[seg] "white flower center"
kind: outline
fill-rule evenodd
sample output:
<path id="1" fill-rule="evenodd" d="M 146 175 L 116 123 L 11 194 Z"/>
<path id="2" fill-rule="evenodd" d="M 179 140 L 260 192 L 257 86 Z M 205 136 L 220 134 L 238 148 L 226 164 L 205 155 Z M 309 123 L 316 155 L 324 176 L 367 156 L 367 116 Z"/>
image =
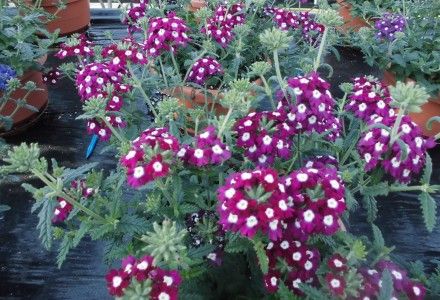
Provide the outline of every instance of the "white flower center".
<path id="1" fill-rule="evenodd" d="M 297 177 L 296 175 L 298 181 L 302 182 L 306 182 L 308 179 L 308 175 L 304 173 L 299 173 L 298 175 L 297 173 Z"/>
<path id="2" fill-rule="evenodd" d="M 236 205 L 237 208 L 241 210 L 246 210 L 248 206 L 248 201 L 247 201 L 243 199 L 239 201 Z"/>
<path id="3" fill-rule="evenodd" d="M 203 158 L 204 154 L 203 150 L 201 149 L 196 149 L 194 152 L 194 156 L 199 159 L 202 158 Z"/>
<path id="4" fill-rule="evenodd" d="M 146 270 L 149 266 L 148 262 L 146 261 L 142 261 L 141 263 L 137 265 L 137 269 L 142 270 Z"/>
<path id="5" fill-rule="evenodd" d="M 226 198 L 231 199 L 236 193 L 236 192 L 234 188 L 229 188 L 231 189 L 226 190 L 225 195 Z"/>
<path id="6" fill-rule="evenodd" d="M 337 279 L 333 279 L 330 281 L 330 285 L 334 288 L 339 288 L 340 286 L 340 281 Z"/>
<path id="7" fill-rule="evenodd" d="M 237 223 L 238 219 L 238 216 L 231 213 L 230 213 L 228 217 L 228 222 L 233 224 Z"/>
<path id="8" fill-rule="evenodd" d="M 308 209 L 310 210 L 305 211 L 303 214 L 304 220 L 308 223 L 312 222 L 314 220 L 315 216 L 315 215 L 312 210 Z"/>
<path id="9" fill-rule="evenodd" d="M 155 172 L 161 172 L 163 170 L 163 166 L 162 163 L 158 162 L 156 162 L 153 164 L 153 168 Z"/>
<path id="10" fill-rule="evenodd" d="M 133 176 L 137 179 L 141 178 L 145 173 L 144 168 L 141 166 L 137 167 L 134 170 Z"/>
<path id="11" fill-rule="evenodd" d="M 333 217 L 332 215 L 328 215 L 324 217 L 323 221 L 325 225 L 329 226 L 333 225 L 334 222 Z"/>
<path id="12" fill-rule="evenodd" d="M 274 183 L 274 178 L 272 174 L 267 174 L 264 178 L 264 180 L 268 183 Z"/>
<path id="13" fill-rule="evenodd" d="M 268 218 L 272 218 L 274 215 L 274 210 L 271 208 L 267 208 L 265 211 L 265 213 Z"/>
<path id="14" fill-rule="evenodd" d="M 246 219 L 246 226 L 250 228 L 252 228 L 258 224 L 258 221 L 256 217 L 255 216 L 251 216 Z"/>
<path id="15" fill-rule="evenodd" d="M 115 276 L 114 278 L 113 276 L 112 283 L 113 287 L 116 288 L 120 286 L 122 282 L 122 278 L 119 276 Z"/>
<path id="16" fill-rule="evenodd" d="M 173 282 L 173 278 L 169 276 L 165 276 L 163 277 L 163 281 L 167 286 L 171 286 Z"/>

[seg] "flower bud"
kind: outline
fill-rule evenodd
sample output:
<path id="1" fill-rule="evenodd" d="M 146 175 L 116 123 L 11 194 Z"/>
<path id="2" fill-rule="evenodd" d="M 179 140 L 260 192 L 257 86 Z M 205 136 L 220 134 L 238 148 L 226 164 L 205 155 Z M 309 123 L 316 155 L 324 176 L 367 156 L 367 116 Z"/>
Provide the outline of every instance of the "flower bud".
<path id="1" fill-rule="evenodd" d="M 259 36 L 260 41 L 262 45 L 268 49 L 270 51 L 281 50 L 289 47 L 289 43 L 291 42 L 292 38 L 293 37 L 288 35 L 288 32 L 275 28 L 270 28 L 272 29 L 267 29 L 262 33 Z"/>

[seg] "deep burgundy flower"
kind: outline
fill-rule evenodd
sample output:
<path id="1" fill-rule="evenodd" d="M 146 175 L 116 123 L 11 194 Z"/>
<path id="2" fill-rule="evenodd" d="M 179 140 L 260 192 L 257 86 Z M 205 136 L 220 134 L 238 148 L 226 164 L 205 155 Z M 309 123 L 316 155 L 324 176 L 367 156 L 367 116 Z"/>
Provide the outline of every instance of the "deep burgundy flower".
<path id="1" fill-rule="evenodd" d="M 150 272 L 155 268 L 153 264 L 153 257 L 151 256 L 146 255 L 139 259 L 135 265 L 132 271 L 133 276 L 140 282 L 145 281 L 150 276 Z"/>
<path id="2" fill-rule="evenodd" d="M 54 211 L 54 215 L 52 219 L 52 223 L 57 224 L 65 221 L 73 209 L 73 205 L 68 202 L 63 198 L 57 198 L 58 203 L 57 207 L 55 207 Z"/>
<path id="3" fill-rule="evenodd" d="M 43 74 L 43 81 L 46 83 L 52 84 L 56 84 L 60 76 L 60 73 L 57 68 L 54 68 L 49 71 Z"/>
<path id="4" fill-rule="evenodd" d="M 331 292 L 335 295 L 341 296 L 344 294 L 346 285 L 345 279 L 343 277 L 330 273 L 328 274 L 327 274 L 325 278 L 327 283 L 327 285 Z"/>
<path id="5" fill-rule="evenodd" d="M 347 264 L 347 259 L 343 257 L 338 253 L 336 253 L 329 258 L 328 263 L 327 263 L 329 268 L 333 271 L 338 272 L 343 272 L 347 270 L 348 268 L 346 264 Z"/>
<path id="6" fill-rule="evenodd" d="M 87 39 L 85 33 L 80 35 L 75 35 L 70 38 L 68 42 L 60 44 L 60 50 L 54 55 L 59 58 L 63 59 L 70 56 L 91 57 L 94 55 L 93 48 L 93 43 Z"/>
<path id="7" fill-rule="evenodd" d="M 176 16 L 174 12 L 169 12 L 166 17 L 154 17 L 149 20 L 149 24 L 146 41 L 144 43 L 144 48 L 149 56 L 154 57 L 159 56 L 162 52 L 175 51 L 177 47 L 186 45 L 190 40 L 187 34 L 188 28 L 183 20 Z"/>
<path id="8" fill-rule="evenodd" d="M 147 55 L 141 45 L 134 40 L 135 39 L 127 38 L 116 44 L 111 44 L 105 47 L 102 51 L 102 56 L 110 61 L 109 63 L 112 67 L 117 68 L 125 68 L 127 62 L 131 62 L 133 64 L 138 64 L 143 65 L 148 63 Z"/>
<path id="9" fill-rule="evenodd" d="M 109 271 L 109 272 L 106 276 L 107 286 L 109 293 L 113 296 L 122 297 L 124 294 L 124 289 L 129 285 L 130 281 L 126 274 L 125 274 L 123 270 L 119 269 L 120 270 L 113 269 Z"/>
<path id="10" fill-rule="evenodd" d="M 410 300 L 421 300 L 425 298 L 426 290 L 426 289 L 421 283 L 415 282 L 408 282 L 405 288 L 406 294 Z"/>
<path id="11" fill-rule="evenodd" d="M 223 74 L 224 72 L 223 68 L 217 60 L 213 58 L 208 56 L 200 59 L 195 62 L 192 67 L 188 77 L 188 80 L 196 83 L 200 85 L 204 85 L 210 76 L 211 77 L 217 75 Z"/>

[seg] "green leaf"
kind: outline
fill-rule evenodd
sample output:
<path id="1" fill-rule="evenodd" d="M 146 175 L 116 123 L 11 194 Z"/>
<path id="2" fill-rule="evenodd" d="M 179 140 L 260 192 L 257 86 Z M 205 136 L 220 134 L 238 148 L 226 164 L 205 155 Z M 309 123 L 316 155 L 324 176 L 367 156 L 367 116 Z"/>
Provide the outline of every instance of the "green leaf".
<path id="1" fill-rule="evenodd" d="M 66 234 L 63 239 L 59 247 L 59 252 L 57 256 L 57 265 L 60 269 L 67 256 L 70 250 L 73 246 L 73 239 L 71 238 Z"/>
<path id="2" fill-rule="evenodd" d="M 367 211 L 367 221 L 371 223 L 377 218 L 377 212 L 378 212 L 376 199 L 372 196 L 368 196 L 366 195 L 362 198 L 363 200 L 363 205 L 364 207 Z"/>
<path id="3" fill-rule="evenodd" d="M 425 225 L 428 231 L 432 232 L 436 224 L 436 212 L 437 206 L 436 202 L 429 193 L 423 192 L 418 197 L 420 201 Z"/>
<path id="4" fill-rule="evenodd" d="M 371 186 L 366 186 L 362 188 L 362 193 L 363 195 L 375 197 L 376 196 L 387 196 L 389 192 L 389 185 L 385 182 L 381 182 L 381 183 Z"/>
<path id="5" fill-rule="evenodd" d="M 328 296 L 321 291 L 316 288 L 306 284 L 301 284 L 303 283 L 299 284 L 300 289 L 309 299 L 318 300 L 326 300 L 330 299 L 329 296 Z"/>
<path id="6" fill-rule="evenodd" d="M 90 225 L 89 225 L 85 223 L 81 223 L 80 227 L 79 228 L 76 232 L 72 242 L 72 246 L 74 247 L 78 246 L 78 245 L 82 239 L 86 234 L 90 228 Z"/>
<path id="7" fill-rule="evenodd" d="M 65 182 L 69 182 L 69 183 L 90 170 L 98 165 L 98 163 L 96 162 L 91 163 L 85 164 L 75 169 L 65 169 L 63 175 L 63 179 Z"/>
<path id="8" fill-rule="evenodd" d="M 426 154 L 426 159 L 425 166 L 421 180 L 421 182 L 425 184 L 429 184 L 431 180 L 432 172 L 433 168 L 432 170 L 433 165 L 432 164 L 432 160 L 429 154 L 427 152 Z"/>
<path id="9" fill-rule="evenodd" d="M 298 298 L 288 289 L 288 288 L 284 283 L 283 281 L 280 281 L 278 286 L 277 295 L 280 300 L 293 300 Z"/>
<path id="10" fill-rule="evenodd" d="M 227 243 L 225 246 L 225 252 L 232 253 L 244 253 L 252 247 L 252 246 L 251 242 L 247 239 L 242 237 L 237 234 L 230 234 L 227 238 Z"/>
<path id="11" fill-rule="evenodd" d="M 392 298 L 393 294 L 393 282 L 390 271 L 389 270 L 385 270 L 382 274 L 381 280 L 382 282 L 382 286 L 379 293 L 378 300 L 388 300 Z"/>
<path id="12" fill-rule="evenodd" d="M 372 224 L 373 236 L 374 241 L 374 245 L 377 249 L 381 249 L 384 248 L 385 244 L 385 242 L 382 234 L 380 230 L 376 225 Z"/>
<path id="13" fill-rule="evenodd" d="M 37 229 L 39 230 L 39 237 L 44 247 L 48 250 L 52 247 L 52 233 L 53 232 L 52 223 L 51 218 L 52 220 L 54 210 L 57 204 L 56 202 L 49 198 L 44 198 L 41 202 L 41 208 L 38 214 L 39 221 L 37 225 Z"/>
<path id="14" fill-rule="evenodd" d="M 254 249 L 256 253 L 261 270 L 264 273 L 262 274 L 266 274 L 268 273 L 269 265 L 269 260 L 266 254 L 266 252 L 264 244 L 260 241 L 254 241 Z"/>
<path id="15" fill-rule="evenodd" d="M 216 247 L 213 245 L 209 245 L 209 244 L 197 248 L 193 248 L 189 249 L 188 254 L 189 257 L 194 259 L 198 258 L 202 258 L 206 256 L 214 251 Z"/>
<path id="16" fill-rule="evenodd" d="M 129 234 L 140 233 L 138 234 L 143 234 L 147 232 L 149 228 L 149 223 L 145 219 L 138 217 L 134 215 L 129 215 L 125 214 L 123 216 L 118 224 L 118 229 L 125 233 Z"/>
<path id="17" fill-rule="evenodd" d="M 351 191 L 347 188 L 345 190 L 345 198 L 347 207 L 349 211 L 353 211 L 357 209 L 359 207 L 359 203 L 358 202 L 353 195 Z"/>

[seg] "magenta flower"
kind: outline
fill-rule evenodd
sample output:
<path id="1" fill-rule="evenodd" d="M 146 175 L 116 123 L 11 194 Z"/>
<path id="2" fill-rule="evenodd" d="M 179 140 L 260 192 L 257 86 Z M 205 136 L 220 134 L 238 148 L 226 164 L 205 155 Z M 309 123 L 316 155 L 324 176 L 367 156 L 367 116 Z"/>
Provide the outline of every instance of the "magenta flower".
<path id="1" fill-rule="evenodd" d="M 330 269 L 335 272 L 344 272 L 348 269 L 347 264 L 347 259 L 343 257 L 338 253 L 336 253 L 330 257 L 327 264 Z"/>
<path id="2" fill-rule="evenodd" d="M 121 44 L 112 44 L 105 47 L 102 51 L 102 56 L 110 60 L 109 64 L 117 68 L 117 69 L 124 68 L 128 62 L 135 64 L 143 65 L 148 63 L 147 57 L 143 50 L 141 45 L 132 39 L 127 38 L 123 40 Z"/>
<path id="3" fill-rule="evenodd" d="M 106 276 L 107 286 L 109 293 L 113 296 L 122 297 L 124 293 L 124 289 L 129 285 L 130 281 L 130 280 L 125 273 L 121 270 L 112 269 L 109 272 Z"/>
<path id="4" fill-rule="evenodd" d="M 153 264 L 153 259 L 155 259 L 151 256 L 146 255 L 139 259 L 136 263 L 132 272 L 132 275 L 140 282 L 142 282 L 149 278 L 150 274 L 151 271 L 155 269 L 155 267 Z"/>
<path id="5" fill-rule="evenodd" d="M 341 296 L 343 295 L 345 291 L 346 283 L 343 277 L 330 273 L 328 274 L 327 274 L 325 278 L 327 283 L 328 288 L 330 289 L 331 293 L 337 296 Z"/>
<path id="6" fill-rule="evenodd" d="M 217 60 L 211 57 L 205 57 L 196 61 L 192 67 L 188 77 L 188 80 L 196 83 L 200 85 L 204 85 L 209 78 L 213 76 L 223 74 L 224 72 L 223 68 Z"/>
<path id="7" fill-rule="evenodd" d="M 83 34 L 74 36 L 69 43 L 64 43 L 60 45 L 60 50 L 54 55 L 58 58 L 63 59 L 72 56 L 87 57 L 87 56 L 91 57 L 94 55 L 93 48 L 94 45 L 87 38 L 85 34 Z"/>
<path id="8" fill-rule="evenodd" d="M 144 42 L 144 48 L 149 56 L 156 57 L 160 55 L 161 53 L 170 51 L 174 52 L 178 46 L 185 46 L 190 40 L 187 34 L 188 28 L 183 20 L 176 16 L 174 12 L 170 12 L 166 17 L 155 17 L 150 19 L 146 42 Z"/>
<path id="9" fill-rule="evenodd" d="M 52 223 L 56 224 L 59 223 L 64 222 L 68 217 L 70 213 L 73 209 L 73 206 L 63 198 L 57 198 L 58 204 L 56 208 L 55 206 L 53 218 L 52 219 Z"/>

